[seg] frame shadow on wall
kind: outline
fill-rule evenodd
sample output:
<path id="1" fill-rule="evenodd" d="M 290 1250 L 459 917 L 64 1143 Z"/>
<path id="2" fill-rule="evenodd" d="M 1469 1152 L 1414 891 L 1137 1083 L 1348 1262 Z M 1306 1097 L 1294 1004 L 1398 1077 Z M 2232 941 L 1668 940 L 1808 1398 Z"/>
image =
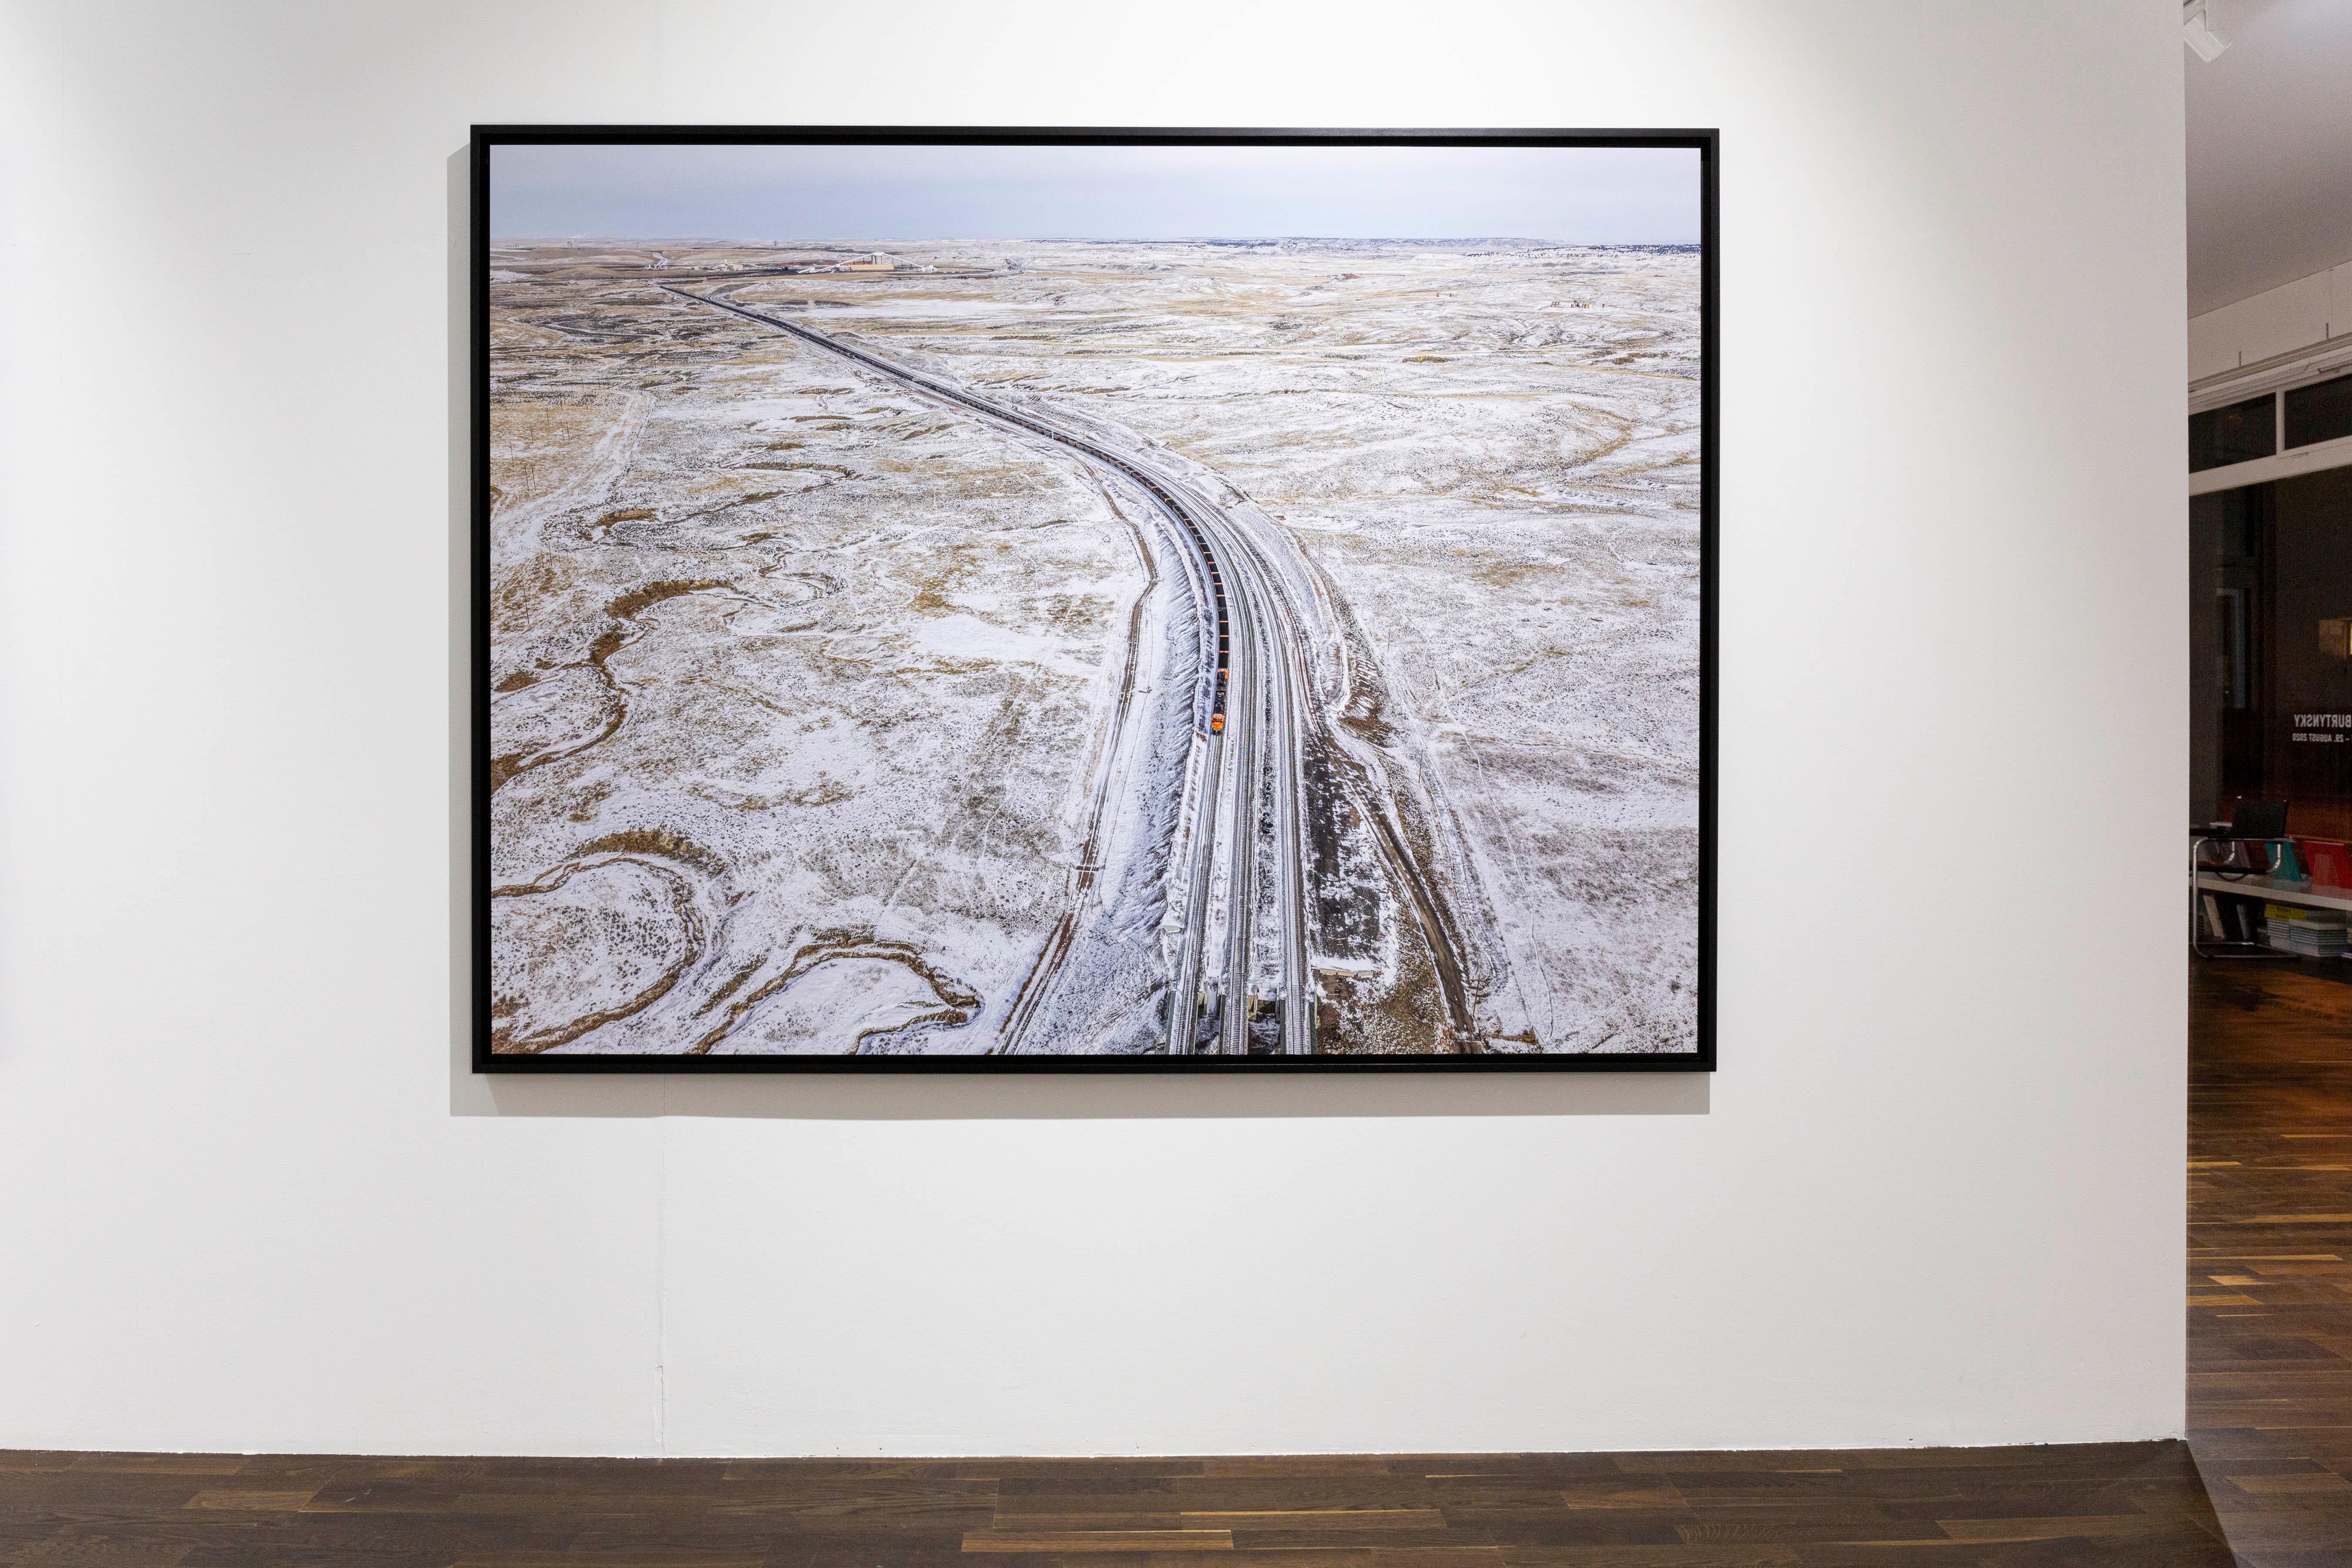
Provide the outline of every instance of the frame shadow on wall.
<path id="1" fill-rule="evenodd" d="M 446 160 L 447 547 L 447 726 L 450 1115 L 635 1119 L 677 1115 L 793 1120 L 889 1121 L 1644 1115 L 1706 1115 L 1711 1109 L 1712 1073 L 1622 1072 L 1450 1074 L 1441 1071 L 1369 1074 L 1101 1074 L 998 1076 L 982 1073 L 686 1076 L 625 1072 L 556 1077 L 477 1074 L 472 1068 L 474 946 L 472 546 L 470 405 L 469 149 L 460 146 Z"/>

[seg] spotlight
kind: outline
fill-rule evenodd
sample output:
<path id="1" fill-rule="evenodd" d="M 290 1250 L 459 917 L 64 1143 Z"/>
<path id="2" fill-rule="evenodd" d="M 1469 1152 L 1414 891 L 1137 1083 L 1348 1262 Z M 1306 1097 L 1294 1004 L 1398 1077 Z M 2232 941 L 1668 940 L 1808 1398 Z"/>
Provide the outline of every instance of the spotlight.
<path id="1" fill-rule="evenodd" d="M 2203 62 L 2211 63 L 2229 47 L 2229 40 L 2213 26 L 2209 7 L 2210 0 L 2184 0 L 2183 17 L 2183 37 L 2186 44 Z"/>

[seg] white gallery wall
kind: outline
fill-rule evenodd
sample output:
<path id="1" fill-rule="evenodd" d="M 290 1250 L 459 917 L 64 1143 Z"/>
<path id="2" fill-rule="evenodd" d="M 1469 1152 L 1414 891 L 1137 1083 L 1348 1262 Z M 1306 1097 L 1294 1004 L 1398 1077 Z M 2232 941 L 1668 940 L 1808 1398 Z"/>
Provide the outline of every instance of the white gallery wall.
<path id="1" fill-rule="evenodd" d="M 2047 1441 L 2167 1435 L 2181 1425 L 2184 997 L 2178 884 L 2181 763 L 2182 64 L 2175 0 L 1660 0 L 1654 4 L 1035 5 L 653 3 L 16 4 L 0 13 L 0 1447 L 659 1454 L 1547 1449 Z M 1720 127 L 1724 134 L 1720 1073 L 1716 1077 L 482 1081 L 466 1073 L 460 153 L 471 121 Z"/>

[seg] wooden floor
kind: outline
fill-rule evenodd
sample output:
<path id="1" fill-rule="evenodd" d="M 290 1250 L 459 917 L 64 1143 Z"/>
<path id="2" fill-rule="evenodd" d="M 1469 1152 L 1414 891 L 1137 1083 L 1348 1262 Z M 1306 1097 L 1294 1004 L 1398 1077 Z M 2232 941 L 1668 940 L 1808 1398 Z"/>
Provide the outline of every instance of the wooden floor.
<path id="1" fill-rule="evenodd" d="M 2352 963 L 2295 963 L 2257 960 L 2193 963 L 2190 1096 L 2189 1438 L 2215 1509 L 2240 1562 L 2265 1568 L 2352 1564 L 2352 982 L 2319 977 L 2352 972 Z"/>
<path id="2" fill-rule="evenodd" d="M 1602 1456 L 931 1462 L 397 1460 L 15 1455 L 0 1476 L 0 1562 L 152 1568 L 332 1564 L 368 1568 L 460 1563 L 502 1568 L 886 1568 L 957 1563 L 974 1568 L 1181 1568 L 1246 1562 L 1259 1568 L 1560 1568 L 1584 1564 L 1729 1568 L 1734 1564 L 2215 1565 L 2230 1563 L 2186 1450 L 2178 1443 L 2003 1450 Z"/>
<path id="3" fill-rule="evenodd" d="M 2191 1083 L 2190 1444 L 1874 1452 L 966 1462 L 463 1460 L 0 1453 L 0 1564 L 138 1568 L 1171 1568 L 1247 1562 L 1256 1568 L 1654 1568 L 2178 1565 L 2352 1566 L 2352 986 L 2290 963 L 2196 964 Z"/>

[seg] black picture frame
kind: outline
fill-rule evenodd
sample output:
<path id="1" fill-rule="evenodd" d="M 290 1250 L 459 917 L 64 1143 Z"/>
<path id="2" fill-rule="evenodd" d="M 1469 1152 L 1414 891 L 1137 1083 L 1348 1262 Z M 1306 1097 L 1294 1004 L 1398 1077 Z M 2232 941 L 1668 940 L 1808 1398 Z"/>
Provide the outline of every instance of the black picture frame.
<path id="1" fill-rule="evenodd" d="M 1715 129 L 1600 130 L 1391 130 L 477 124 L 472 128 L 469 158 L 471 614 L 472 1070 L 478 1073 L 901 1073 L 1711 1072 L 1717 1070 L 1717 914 L 1719 659 L 1720 321 L 1719 132 Z M 492 872 L 489 763 L 492 754 L 490 550 L 490 154 L 496 145 L 551 143 L 701 144 L 793 143 L 1154 146 L 1158 145 L 1686 148 L 1699 153 L 1701 330 L 1699 802 L 1695 1052 L 1650 1055 L 1591 1053 L 1381 1056 L 1098 1055 L 921 1056 L 596 1055 L 494 1054 L 491 935 Z"/>

